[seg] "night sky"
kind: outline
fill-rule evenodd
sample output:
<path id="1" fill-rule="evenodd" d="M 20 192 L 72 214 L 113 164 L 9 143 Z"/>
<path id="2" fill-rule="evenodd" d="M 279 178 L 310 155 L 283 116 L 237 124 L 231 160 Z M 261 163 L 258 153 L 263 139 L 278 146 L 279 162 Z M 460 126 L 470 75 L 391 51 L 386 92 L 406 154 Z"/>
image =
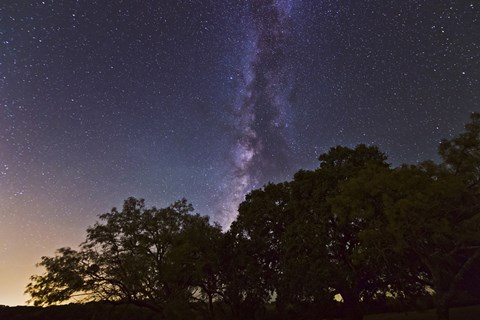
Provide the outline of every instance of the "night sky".
<path id="1" fill-rule="evenodd" d="M 97 215 L 108 211 L 130 196 L 145 198 L 148 206 L 163 207 L 185 196 L 198 211 L 227 227 L 234 218 L 237 207 L 246 192 L 269 181 L 276 182 L 287 180 L 300 168 L 312 169 L 318 166 L 318 155 L 336 145 L 377 144 L 393 165 L 437 158 L 436 149 L 440 140 L 459 134 L 472 111 L 480 111 L 480 5 L 478 1 L 415 0 L 389 1 L 345 0 L 167 0 L 123 1 L 77 0 L 53 1 L 1 0 L 0 5 L 0 304 L 23 304 L 28 298 L 23 292 L 29 276 L 39 271 L 33 266 L 44 255 L 52 255 L 57 247 L 77 245 L 83 240 L 87 226 L 94 223 Z"/>

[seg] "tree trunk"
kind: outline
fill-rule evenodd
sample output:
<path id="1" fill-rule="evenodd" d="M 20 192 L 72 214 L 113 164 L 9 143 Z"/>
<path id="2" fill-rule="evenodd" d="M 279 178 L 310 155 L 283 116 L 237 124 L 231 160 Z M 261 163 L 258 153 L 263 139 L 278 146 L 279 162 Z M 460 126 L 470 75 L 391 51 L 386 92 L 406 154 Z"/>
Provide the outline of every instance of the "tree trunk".
<path id="1" fill-rule="evenodd" d="M 209 308 L 210 318 L 213 319 L 215 318 L 214 311 L 213 299 L 212 294 L 208 294 L 208 298 Z"/>
<path id="2" fill-rule="evenodd" d="M 438 320 L 449 320 L 449 308 L 446 302 L 444 301 L 440 302 L 437 302 L 436 311 Z M 444 300 L 443 298 L 442 300 Z"/>
<path id="3" fill-rule="evenodd" d="M 346 293 L 341 295 L 344 301 L 345 313 L 346 319 L 349 320 L 362 320 L 363 318 L 363 313 L 360 308 L 359 303 L 359 297 L 356 295 L 352 293 Z"/>
<path id="4" fill-rule="evenodd" d="M 361 311 L 357 308 L 355 309 L 351 309 L 347 310 L 346 315 L 346 319 L 349 320 L 361 320 L 363 319 L 363 315 Z"/>

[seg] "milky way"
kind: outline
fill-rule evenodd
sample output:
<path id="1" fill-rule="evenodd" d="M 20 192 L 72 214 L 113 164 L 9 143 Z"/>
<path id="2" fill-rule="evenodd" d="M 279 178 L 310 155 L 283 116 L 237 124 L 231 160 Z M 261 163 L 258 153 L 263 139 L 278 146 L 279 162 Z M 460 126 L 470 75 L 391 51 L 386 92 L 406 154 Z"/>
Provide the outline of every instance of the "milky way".
<path id="1" fill-rule="evenodd" d="M 293 143 L 290 127 L 290 107 L 289 96 L 293 82 L 294 71 L 290 62 L 292 21 L 291 16 L 292 5 L 290 1 L 284 0 L 263 0 L 250 2 L 246 11 L 248 16 L 245 20 L 249 22 L 246 28 L 249 34 L 248 43 L 245 62 L 243 66 L 242 79 L 234 106 L 236 119 L 235 126 L 237 138 L 231 154 L 232 160 L 232 167 L 219 209 L 218 220 L 224 227 L 228 227 L 235 218 L 239 204 L 247 192 L 282 171 L 288 171 L 291 166 L 291 160 L 289 156 L 290 147 Z"/>

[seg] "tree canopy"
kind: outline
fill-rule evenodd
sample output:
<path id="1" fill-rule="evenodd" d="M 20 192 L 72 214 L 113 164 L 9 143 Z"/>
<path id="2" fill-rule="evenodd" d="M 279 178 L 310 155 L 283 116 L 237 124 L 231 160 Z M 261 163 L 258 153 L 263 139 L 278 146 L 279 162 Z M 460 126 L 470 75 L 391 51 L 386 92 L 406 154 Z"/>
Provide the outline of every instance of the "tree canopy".
<path id="1" fill-rule="evenodd" d="M 215 266 L 215 252 L 217 240 L 222 234 L 219 226 L 209 224 L 208 218 L 190 214 L 193 208 L 185 199 L 178 201 L 164 209 L 146 208 L 143 199 L 130 198 L 125 201 L 121 212 L 114 208 L 108 213 L 100 215 L 100 220 L 87 230 L 87 238 L 78 251 L 67 248 L 59 249 L 55 257 L 43 257 L 39 265 L 45 268 L 46 272 L 42 275 L 31 276 L 32 281 L 27 287 L 27 291 L 31 296 L 35 305 L 46 305 L 64 301 L 76 295 L 85 301 L 106 300 L 121 303 L 130 303 L 148 308 L 159 313 L 177 312 L 182 304 L 188 305 L 190 301 L 212 296 L 216 293 Z M 165 310 L 166 306 L 173 306 L 173 310 Z"/>
<path id="2" fill-rule="evenodd" d="M 439 319 L 446 320 L 449 316 L 448 309 L 460 294 L 469 294 L 474 299 L 480 299 L 478 270 L 480 259 L 480 114 L 474 113 L 464 132 L 449 140 L 443 140 L 439 145 L 440 162 L 427 161 L 414 165 L 390 166 L 386 156 L 376 146 L 335 147 L 319 157 L 319 167 L 315 170 L 302 170 L 296 173 L 293 180 L 277 184 L 271 183 L 249 193 L 239 207 L 239 214 L 229 230 L 223 232 L 218 225 L 210 223 L 208 217 L 193 214 L 193 208 L 184 198 L 165 208 L 147 208 L 143 199 L 128 198 L 120 211 L 115 208 L 99 217 L 99 221 L 87 230 L 86 240 L 76 249 L 60 248 L 53 257 L 42 257 L 39 264 L 46 272 L 33 276 L 26 290 L 35 305 L 55 304 L 75 297 L 87 301 L 110 301 L 114 303 L 128 303 L 147 308 L 168 319 L 202 317 L 208 319 L 261 319 L 267 317 L 268 305 L 275 306 L 277 319 L 343 316 L 352 320 L 362 319 L 364 313 L 376 306 L 387 308 L 390 300 L 412 303 L 419 297 L 433 297 Z"/>

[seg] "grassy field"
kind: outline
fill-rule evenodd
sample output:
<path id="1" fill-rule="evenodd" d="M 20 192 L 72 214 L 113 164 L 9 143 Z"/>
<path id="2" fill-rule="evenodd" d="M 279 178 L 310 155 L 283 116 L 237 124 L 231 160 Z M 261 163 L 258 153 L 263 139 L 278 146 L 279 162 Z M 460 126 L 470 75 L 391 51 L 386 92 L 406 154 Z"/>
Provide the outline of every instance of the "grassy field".
<path id="1" fill-rule="evenodd" d="M 435 310 L 426 310 L 428 311 L 420 312 L 398 313 L 378 314 L 366 316 L 364 319 L 367 320 L 436 320 Z M 475 320 L 480 319 L 480 305 L 476 305 L 478 306 L 473 306 L 457 308 L 452 308 L 450 311 L 450 320 Z"/>

